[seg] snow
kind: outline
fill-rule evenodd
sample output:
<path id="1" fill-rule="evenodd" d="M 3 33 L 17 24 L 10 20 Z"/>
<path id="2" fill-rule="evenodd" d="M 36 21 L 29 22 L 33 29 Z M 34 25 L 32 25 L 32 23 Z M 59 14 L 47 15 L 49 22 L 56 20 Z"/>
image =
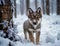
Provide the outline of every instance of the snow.
<path id="1" fill-rule="evenodd" d="M 42 21 L 41 25 L 42 24 L 41 30 L 40 41 L 40 45 L 42 46 L 46 46 L 44 45 L 49 46 L 47 45 L 52 46 L 56 44 L 56 41 L 59 41 L 57 39 L 59 35 L 58 34 L 58 33 L 60 29 L 59 26 L 60 28 L 60 23 L 59 19 L 60 21 L 60 16 L 52 15 L 54 16 L 50 15 L 52 16 L 44 15 L 43 14 Z M 21 17 L 21 14 L 19 18 L 19 14 L 17 18 L 15 19 L 19 21 L 15 21 L 15 23 L 18 23 L 17 30 L 19 31 L 18 35 L 22 37 L 20 38 L 23 38 L 23 41 L 26 42 L 24 39 L 23 26 L 24 21 L 28 18 L 27 17 L 26 15 L 22 15 Z M 26 45 L 28 44 L 26 43 L 25 43 Z M 21 22 L 21 20 L 22 20 L 22 21 Z M 59 38 L 60 38 L 60 37 L 59 36 Z M 32 44 L 32 46 L 33 46 L 33 45 Z"/>
<path id="2" fill-rule="evenodd" d="M 9 43 L 9 39 L 5 39 L 1 37 L 0 38 L 0 46 L 7 46 Z"/>
<path id="3" fill-rule="evenodd" d="M 40 44 L 36 46 L 59 46 L 60 46 L 60 16 L 54 15 L 49 15 L 51 16 L 47 15 L 43 15 L 42 18 L 41 29 L 40 40 Z M 10 43 L 9 42 L 11 42 L 12 45 L 15 46 L 35 46 L 37 45 L 35 44 L 34 44 L 31 42 L 27 40 L 25 40 L 23 30 L 23 25 L 24 21 L 28 19 L 26 15 L 25 14 L 23 15 L 18 15 L 18 17 L 13 19 L 14 21 L 14 25 L 18 26 L 17 27 L 16 32 L 17 30 L 17 34 L 16 38 L 18 39 L 19 36 L 21 38 L 17 41 L 16 42 L 12 41 L 11 41 L 10 40 L 6 38 L 7 39 L 0 37 L 0 46 L 6 46 Z M 2 31 L 1 34 L 3 33 Z"/>

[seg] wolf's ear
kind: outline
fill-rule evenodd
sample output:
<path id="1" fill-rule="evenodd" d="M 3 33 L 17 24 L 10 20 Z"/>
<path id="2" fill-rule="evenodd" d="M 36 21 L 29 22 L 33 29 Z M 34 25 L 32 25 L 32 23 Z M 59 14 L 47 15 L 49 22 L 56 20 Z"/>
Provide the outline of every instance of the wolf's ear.
<path id="1" fill-rule="evenodd" d="M 41 8 L 39 6 L 36 11 L 37 13 L 41 13 Z"/>
<path id="2" fill-rule="evenodd" d="M 39 15 L 39 17 L 42 17 L 42 11 L 40 7 L 36 10 L 37 15 Z"/>
<path id="3" fill-rule="evenodd" d="M 30 7 L 27 12 L 27 15 L 29 15 L 33 13 L 33 11 Z"/>

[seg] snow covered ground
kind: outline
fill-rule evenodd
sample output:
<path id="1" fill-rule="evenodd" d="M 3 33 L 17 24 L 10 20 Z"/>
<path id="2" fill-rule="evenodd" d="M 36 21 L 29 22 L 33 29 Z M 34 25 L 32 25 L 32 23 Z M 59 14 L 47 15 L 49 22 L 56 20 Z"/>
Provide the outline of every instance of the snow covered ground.
<path id="1" fill-rule="evenodd" d="M 60 46 L 60 16 L 53 15 L 49 16 L 47 15 L 43 15 L 42 20 L 41 26 L 42 24 L 41 29 L 40 42 L 40 44 L 38 46 L 56 46 Z M 17 30 L 15 31 L 19 32 L 16 34 L 20 36 L 18 37 L 21 37 L 21 41 L 17 41 L 15 42 L 11 41 L 8 39 L 7 38 L 5 39 L 1 37 L 0 38 L 0 46 L 8 46 L 9 42 L 11 42 L 12 46 L 36 46 L 38 45 L 36 45 L 24 39 L 23 26 L 24 21 L 27 19 L 27 16 L 25 15 L 20 16 L 22 15 L 18 15 L 18 17 L 13 19 L 14 20 L 14 24 L 17 25 Z"/>

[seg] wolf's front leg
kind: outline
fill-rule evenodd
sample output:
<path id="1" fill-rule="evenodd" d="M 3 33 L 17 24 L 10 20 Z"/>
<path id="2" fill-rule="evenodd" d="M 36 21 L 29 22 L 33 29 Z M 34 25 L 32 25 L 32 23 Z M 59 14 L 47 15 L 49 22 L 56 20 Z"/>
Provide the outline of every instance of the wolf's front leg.
<path id="1" fill-rule="evenodd" d="M 36 44 L 39 44 L 40 32 L 39 30 L 37 33 L 36 31 Z"/>
<path id="2" fill-rule="evenodd" d="M 24 31 L 25 38 L 27 41 L 27 31 Z"/>
<path id="3" fill-rule="evenodd" d="M 30 41 L 34 43 L 34 41 L 33 32 L 30 32 L 29 30 L 29 37 Z"/>

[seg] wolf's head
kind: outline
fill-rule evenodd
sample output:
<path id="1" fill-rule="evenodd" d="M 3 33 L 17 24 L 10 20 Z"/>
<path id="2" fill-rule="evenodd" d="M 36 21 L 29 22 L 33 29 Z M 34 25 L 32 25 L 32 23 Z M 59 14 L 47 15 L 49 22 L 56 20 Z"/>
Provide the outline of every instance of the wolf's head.
<path id="1" fill-rule="evenodd" d="M 40 23 L 42 18 L 42 14 L 40 6 L 35 12 L 30 8 L 28 9 L 27 13 L 29 21 L 31 24 L 36 25 Z"/>

